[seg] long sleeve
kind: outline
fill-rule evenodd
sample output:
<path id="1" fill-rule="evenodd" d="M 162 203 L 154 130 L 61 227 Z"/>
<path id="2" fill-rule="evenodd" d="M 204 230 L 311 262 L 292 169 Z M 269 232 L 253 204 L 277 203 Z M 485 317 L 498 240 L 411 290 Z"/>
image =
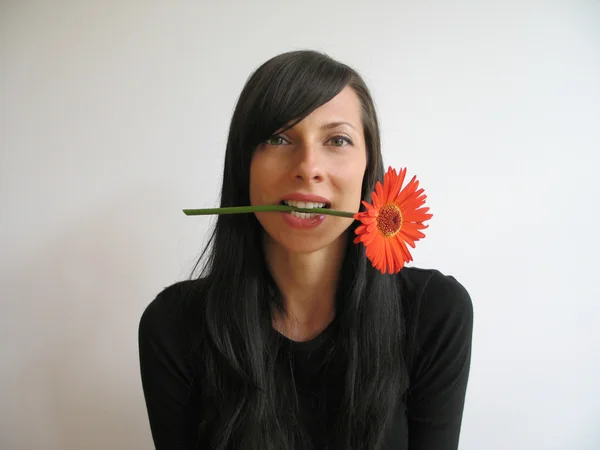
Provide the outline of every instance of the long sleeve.
<path id="1" fill-rule="evenodd" d="M 426 282 L 418 305 L 414 324 L 415 350 L 410 371 L 411 382 L 407 398 L 407 405 L 409 450 L 456 450 L 458 446 L 466 391 L 470 368 L 473 321 L 473 307 L 469 293 L 452 277 L 443 275 L 435 270 Z"/>
<path id="2" fill-rule="evenodd" d="M 186 332 L 187 328 L 182 307 L 187 284 L 179 283 L 163 290 L 145 310 L 140 320 L 138 336 L 140 365 L 142 385 L 153 439 L 156 450 L 189 450 L 196 449 L 195 429 L 197 429 L 197 405 L 192 401 L 193 389 L 193 378 L 188 359 L 191 347 Z"/>

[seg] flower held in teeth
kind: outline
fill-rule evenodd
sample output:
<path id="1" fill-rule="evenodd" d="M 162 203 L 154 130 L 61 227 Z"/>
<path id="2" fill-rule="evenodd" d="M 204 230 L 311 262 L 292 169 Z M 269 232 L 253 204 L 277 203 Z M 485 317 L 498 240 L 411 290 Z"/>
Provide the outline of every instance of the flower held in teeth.
<path id="1" fill-rule="evenodd" d="M 279 205 L 241 206 L 184 210 L 186 215 L 229 214 L 264 212 L 286 212 L 302 219 L 314 218 L 319 215 L 329 215 L 355 219 L 362 223 L 355 230 L 356 236 L 354 243 L 364 243 L 366 250 L 366 254 L 374 267 L 384 273 L 395 273 L 401 270 L 405 263 L 413 260 L 407 246 L 415 247 L 415 242 L 426 236 L 420 231 L 428 227 L 424 222 L 432 217 L 428 207 L 423 207 L 426 197 L 423 189 L 418 189 L 419 182 L 414 178 L 402 189 L 407 169 L 403 169 L 398 173 L 390 167 L 384 177 L 383 184 L 378 182 L 372 196 L 372 204 L 363 201 L 366 210 L 357 213 L 332 209 L 331 205 L 326 203 L 285 200 Z M 322 207 L 319 212 L 308 212 L 308 210 Z M 282 204 L 287 206 L 282 208 Z M 290 205 L 293 210 L 289 210 Z"/>

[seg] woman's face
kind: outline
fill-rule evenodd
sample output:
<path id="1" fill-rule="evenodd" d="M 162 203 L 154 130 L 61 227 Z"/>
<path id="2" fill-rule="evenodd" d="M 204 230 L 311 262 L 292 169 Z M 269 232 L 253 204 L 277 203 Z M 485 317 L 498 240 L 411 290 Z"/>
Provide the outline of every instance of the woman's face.
<path id="1" fill-rule="evenodd" d="M 256 148 L 250 168 L 250 201 L 252 205 L 268 205 L 286 202 L 302 207 L 318 207 L 325 203 L 327 207 L 344 211 L 357 212 L 360 207 L 363 178 L 365 174 L 367 157 L 362 122 L 362 108 L 358 97 L 352 88 L 347 87 L 327 103 L 315 110 L 292 128 L 274 136 Z M 322 249 L 336 242 L 352 223 L 354 219 L 322 215 L 271 213 L 256 213 L 257 218 L 270 238 L 290 252 L 308 253 Z"/>

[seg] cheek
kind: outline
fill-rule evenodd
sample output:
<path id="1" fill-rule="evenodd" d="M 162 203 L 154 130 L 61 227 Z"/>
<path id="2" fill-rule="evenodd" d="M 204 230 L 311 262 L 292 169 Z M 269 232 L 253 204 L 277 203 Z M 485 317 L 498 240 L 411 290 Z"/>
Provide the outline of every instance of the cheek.
<path id="1" fill-rule="evenodd" d="M 361 197 L 362 189 L 364 178 L 366 175 L 366 154 L 365 157 L 358 160 L 353 166 L 351 170 L 351 180 L 349 180 L 349 190 L 354 193 L 354 195 L 360 203 Z"/>
<path id="2" fill-rule="evenodd" d="M 269 194 L 270 189 L 269 185 L 272 178 L 269 174 L 271 170 L 268 164 L 268 158 L 264 158 L 257 154 L 252 160 L 250 167 L 250 184 L 249 189 L 251 205 L 258 204 L 262 204 Z"/>
<path id="3" fill-rule="evenodd" d="M 250 166 L 250 170 L 249 193 L 251 206 L 257 202 L 259 193 L 261 192 L 260 182 L 262 178 L 260 174 L 260 167 L 256 164 L 256 160 L 254 157 Z"/>
<path id="4" fill-rule="evenodd" d="M 348 168 L 343 172 L 343 176 L 338 181 L 337 188 L 341 195 L 341 198 L 345 209 L 350 210 L 357 210 L 361 204 L 363 180 L 365 173 L 364 168 L 357 167 Z"/>

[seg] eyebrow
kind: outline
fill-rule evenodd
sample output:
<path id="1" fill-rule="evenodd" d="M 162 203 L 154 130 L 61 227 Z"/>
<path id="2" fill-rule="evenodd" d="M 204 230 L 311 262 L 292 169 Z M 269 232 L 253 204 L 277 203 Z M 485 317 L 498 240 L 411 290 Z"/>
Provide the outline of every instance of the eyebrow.
<path id="1" fill-rule="evenodd" d="M 321 129 L 325 130 L 327 129 L 331 129 L 344 125 L 351 127 L 352 129 L 356 129 L 355 128 L 351 123 L 342 121 L 340 122 L 334 122 L 325 124 L 321 126 Z"/>

